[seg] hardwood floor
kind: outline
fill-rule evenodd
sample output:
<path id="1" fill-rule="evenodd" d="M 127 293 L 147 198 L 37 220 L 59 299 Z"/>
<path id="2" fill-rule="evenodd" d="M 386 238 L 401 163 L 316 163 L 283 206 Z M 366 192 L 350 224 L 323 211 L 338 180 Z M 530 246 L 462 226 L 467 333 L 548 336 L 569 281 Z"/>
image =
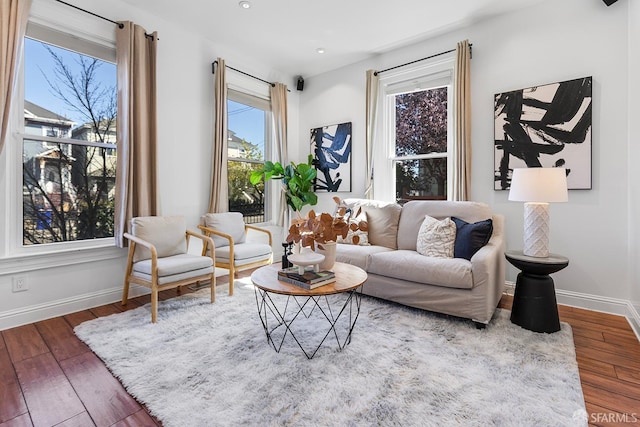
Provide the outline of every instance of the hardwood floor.
<path id="1" fill-rule="evenodd" d="M 126 392 L 118 380 L 113 377 L 102 362 L 73 334 L 73 327 L 87 320 L 134 308 L 149 302 L 149 295 L 130 300 L 127 308 L 115 303 L 7 330 L 0 332 L 0 427 L 37 426 L 161 426 L 161 422 L 151 417 L 145 408 Z M 582 386 L 590 424 L 594 426 L 623 426 L 640 425 L 640 344 L 625 318 L 566 306 L 559 306 L 561 320 L 572 325 Z M 499 306 L 510 309 L 511 297 L 505 294 Z M 177 296 L 176 289 L 161 293 L 160 300 Z M 226 289 L 226 277 L 220 277 L 217 282 L 221 289 Z"/>

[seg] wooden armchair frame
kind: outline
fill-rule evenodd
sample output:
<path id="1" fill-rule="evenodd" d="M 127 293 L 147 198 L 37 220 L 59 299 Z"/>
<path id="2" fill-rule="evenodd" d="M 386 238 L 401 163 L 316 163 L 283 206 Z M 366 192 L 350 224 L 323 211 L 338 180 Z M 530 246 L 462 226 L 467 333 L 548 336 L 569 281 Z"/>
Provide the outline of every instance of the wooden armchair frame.
<path id="1" fill-rule="evenodd" d="M 158 273 L 157 268 L 158 260 L 157 251 L 154 245 L 144 240 L 129 233 L 124 233 L 123 236 L 129 240 L 129 249 L 124 283 L 122 303 L 123 306 L 127 305 L 130 282 L 136 284 L 147 287 L 151 289 L 151 307 L 152 323 L 156 323 L 157 319 L 158 293 L 160 291 L 177 287 L 179 293 L 181 286 L 199 282 L 201 281 L 210 280 L 211 286 L 211 303 L 215 303 L 215 252 L 213 249 L 210 253 L 214 268 L 212 272 L 210 273 L 160 285 L 158 282 Z M 133 261 L 136 245 L 140 245 L 145 247 L 151 252 L 151 275 L 152 277 L 150 281 L 140 277 L 133 275 Z M 213 248 L 213 240 L 207 236 L 186 230 L 185 237 L 187 245 L 187 251 L 189 246 L 189 238 L 193 236 L 203 241 L 203 246 L 211 244 Z"/>
<path id="2" fill-rule="evenodd" d="M 204 235 L 208 237 L 212 234 L 227 239 L 229 243 L 229 262 L 225 262 L 218 260 L 215 261 L 215 267 L 227 269 L 229 270 L 229 295 L 232 296 L 234 289 L 234 278 L 237 277 L 237 272 L 243 270 L 265 265 L 271 264 L 273 260 L 273 251 L 268 259 L 253 262 L 237 266 L 233 263 L 234 257 L 234 244 L 232 236 L 228 234 L 203 225 L 199 225 L 198 228 L 202 231 Z M 269 246 L 272 246 L 272 236 L 270 231 L 265 229 L 247 224 L 245 224 L 245 234 L 251 229 L 268 235 Z M 206 255 L 207 246 L 204 244 L 202 254 Z M 211 246 L 214 247 L 213 241 Z"/>

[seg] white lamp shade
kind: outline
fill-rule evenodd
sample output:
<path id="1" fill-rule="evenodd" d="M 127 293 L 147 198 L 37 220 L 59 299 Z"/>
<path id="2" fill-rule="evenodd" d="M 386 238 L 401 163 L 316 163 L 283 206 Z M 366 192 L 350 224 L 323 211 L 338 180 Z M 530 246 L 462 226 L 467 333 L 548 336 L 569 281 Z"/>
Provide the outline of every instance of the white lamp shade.
<path id="1" fill-rule="evenodd" d="M 518 168 L 513 170 L 509 194 L 508 199 L 512 201 L 535 202 L 566 202 L 568 199 L 566 172 L 565 168 Z"/>

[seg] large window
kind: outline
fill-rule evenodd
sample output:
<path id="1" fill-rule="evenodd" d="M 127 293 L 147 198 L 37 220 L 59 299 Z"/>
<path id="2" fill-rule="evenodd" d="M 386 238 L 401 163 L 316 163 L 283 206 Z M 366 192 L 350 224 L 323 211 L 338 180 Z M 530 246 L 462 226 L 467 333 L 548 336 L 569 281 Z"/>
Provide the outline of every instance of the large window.
<path id="1" fill-rule="evenodd" d="M 448 86 L 392 95 L 395 111 L 395 155 L 391 158 L 395 165 L 396 200 L 401 202 L 413 199 L 429 199 L 446 200 L 447 194 L 448 169 L 447 165 L 448 149 Z"/>
<path id="2" fill-rule="evenodd" d="M 453 172 L 453 163 L 451 154 L 452 140 L 452 109 L 453 91 L 451 79 L 453 68 L 452 59 L 442 59 L 435 63 L 423 64 L 384 75 L 381 79 L 381 99 L 383 115 L 379 130 L 383 141 L 379 141 L 384 153 L 378 153 L 374 159 L 374 197 L 383 200 L 394 200 L 401 203 L 411 200 L 444 200 L 448 198 L 450 178 Z"/>
<path id="3" fill-rule="evenodd" d="M 24 127 L 22 135 L 22 244 L 26 246 L 113 237 L 114 195 L 116 164 L 116 114 L 117 110 L 115 49 L 107 49 L 87 41 L 30 23 L 25 40 L 24 61 Z"/>
<path id="4" fill-rule="evenodd" d="M 260 98 L 233 90 L 229 90 L 227 103 L 228 125 L 228 181 L 229 211 L 242 212 L 247 223 L 254 223 L 265 222 L 265 189 L 263 181 L 255 186 L 250 183 L 250 175 L 253 170 L 261 168 L 267 155 L 265 148 L 269 146 L 270 124 L 270 109 L 269 102 Z"/>

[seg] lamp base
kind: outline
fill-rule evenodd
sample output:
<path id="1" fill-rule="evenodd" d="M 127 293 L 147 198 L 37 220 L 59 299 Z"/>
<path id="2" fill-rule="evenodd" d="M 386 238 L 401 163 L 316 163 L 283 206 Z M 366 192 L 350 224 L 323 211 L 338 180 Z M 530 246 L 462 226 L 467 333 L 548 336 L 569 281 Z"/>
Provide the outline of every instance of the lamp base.
<path id="1" fill-rule="evenodd" d="M 528 256 L 544 258 L 549 256 L 549 226 L 550 222 L 549 213 L 549 204 L 542 202 L 528 202 L 524 204 L 524 244 L 523 253 Z"/>

